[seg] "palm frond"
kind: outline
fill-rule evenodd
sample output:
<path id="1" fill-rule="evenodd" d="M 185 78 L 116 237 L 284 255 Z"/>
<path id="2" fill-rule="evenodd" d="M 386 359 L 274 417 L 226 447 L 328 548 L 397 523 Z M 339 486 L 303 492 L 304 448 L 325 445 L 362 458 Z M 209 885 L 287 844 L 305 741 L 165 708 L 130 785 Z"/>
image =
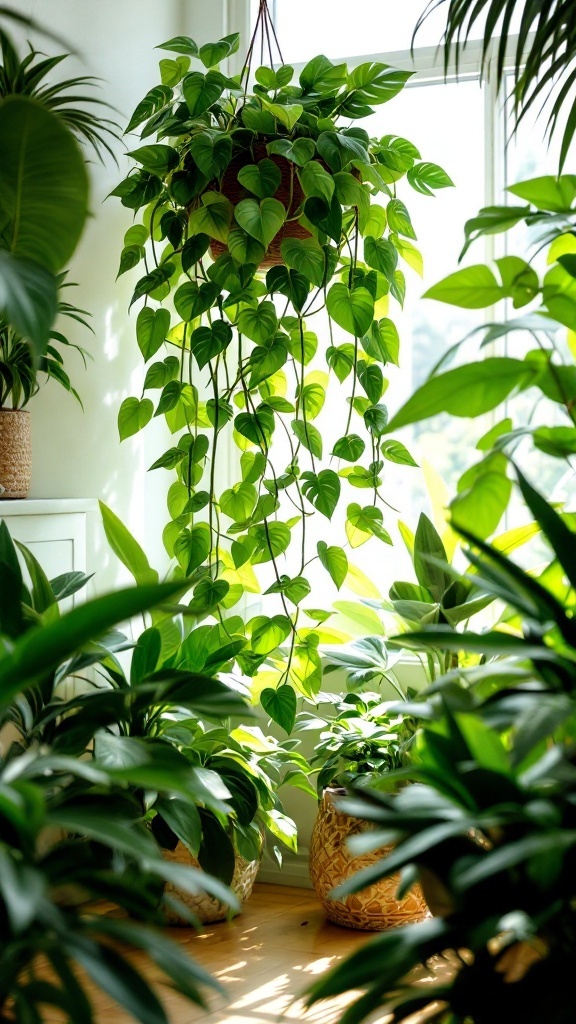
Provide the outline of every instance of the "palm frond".
<path id="1" fill-rule="evenodd" d="M 494 60 L 494 71 L 498 90 L 504 87 L 509 75 L 512 83 L 511 98 L 516 129 L 528 112 L 536 110 L 535 103 L 542 102 L 537 117 L 546 109 L 549 115 L 544 132 L 550 137 L 561 132 L 560 162 L 559 171 L 563 168 L 576 132 L 576 3 L 572 0 L 430 0 L 415 28 L 412 46 L 424 21 L 442 5 L 446 5 L 446 25 L 442 39 L 445 71 L 454 63 L 458 72 L 463 51 L 471 39 L 480 36 L 482 47 L 482 69 L 485 74 L 490 61 Z"/>

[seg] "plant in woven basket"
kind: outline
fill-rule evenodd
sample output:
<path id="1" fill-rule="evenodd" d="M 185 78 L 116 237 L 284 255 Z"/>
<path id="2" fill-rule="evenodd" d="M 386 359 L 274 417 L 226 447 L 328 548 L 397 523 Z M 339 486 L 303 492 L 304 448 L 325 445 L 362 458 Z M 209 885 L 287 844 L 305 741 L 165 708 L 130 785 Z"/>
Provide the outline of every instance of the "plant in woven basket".
<path id="1" fill-rule="evenodd" d="M 163 536 L 170 557 L 219 597 L 214 611 L 224 615 L 246 595 L 265 592 L 264 610 L 245 623 L 248 642 L 238 662 L 252 677 L 276 651 L 264 689 L 268 712 L 276 721 L 294 719 L 295 689 L 310 696 L 321 684 L 317 647 L 325 632 L 313 613 L 307 623 L 302 608 L 318 565 L 340 589 L 349 571 L 348 554 L 328 524 L 334 517 L 360 542 L 391 543 L 384 523 L 386 461 L 415 464 L 403 446 L 380 443 L 387 419 L 385 367 L 398 361 L 399 337 L 389 306 L 403 303 L 405 287 L 402 263 L 421 268 L 411 217 L 399 193 L 401 178 L 424 195 L 452 183 L 438 166 L 422 161 L 415 145 L 394 135 L 374 139 L 356 122 L 399 93 L 410 75 L 374 61 L 350 70 L 319 55 L 296 76 L 289 65 L 272 69 L 273 34 L 266 6 L 263 2 L 243 73 L 229 78 L 219 67 L 240 45 L 237 35 L 198 47 L 192 39 L 178 37 L 161 45 L 171 56 L 160 61 L 162 80 L 139 104 L 126 130 L 140 129 L 142 145 L 130 152 L 137 165 L 113 192 L 126 207 L 144 215 L 126 234 L 119 273 L 142 268 L 131 302 L 143 302 L 136 323 L 137 340 L 147 367 L 142 393 L 125 399 L 119 411 L 120 439 L 131 437 L 154 417 L 164 416 L 175 441 L 150 467 L 176 474 L 168 496 L 169 521 Z M 252 70 L 260 32 L 270 65 Z M 221 481 L 221 463 L 236 451 L 230 479 Z"/>

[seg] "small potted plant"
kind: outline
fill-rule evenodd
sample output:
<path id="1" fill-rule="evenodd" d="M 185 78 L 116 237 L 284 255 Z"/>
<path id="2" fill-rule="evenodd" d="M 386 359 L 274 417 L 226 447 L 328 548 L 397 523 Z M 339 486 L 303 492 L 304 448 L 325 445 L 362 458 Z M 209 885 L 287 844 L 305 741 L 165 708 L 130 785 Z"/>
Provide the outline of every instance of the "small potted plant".
<path id="1" fill-rule="evenodd" d="M 405 765 L 415 728 L 413 719 L 398 712 L 398 702 L 383 701 L 380 693 L 368 692 L 362 694 L 348 693 L 331 705 L 337 713 L 326 721 L 310 764 L 318 769 L 319 810 L 313 831 L 310 852 L 310 876 L 329 920 L 341 926 L 363 930 L 383 930 L 399 924 L 422 919 L 429 912 L 419 887 L 412 888 L 401 897 L 397 895 L 399 884 L 398 876 L 384 879 L 351 896 L 332 898 L 331 893 L 358 871 L 376 864 L 389 849 L 384 847 L 355 857 L 348 844 L 349 839 L 371 827 L 365 822 L 339 810 L 338 801 L 349 785 L 386 785 L 386 773 L 395 772 Z M 304 712 L 299 719 L 300 728 L 313 728 L 315 716 Z"/>

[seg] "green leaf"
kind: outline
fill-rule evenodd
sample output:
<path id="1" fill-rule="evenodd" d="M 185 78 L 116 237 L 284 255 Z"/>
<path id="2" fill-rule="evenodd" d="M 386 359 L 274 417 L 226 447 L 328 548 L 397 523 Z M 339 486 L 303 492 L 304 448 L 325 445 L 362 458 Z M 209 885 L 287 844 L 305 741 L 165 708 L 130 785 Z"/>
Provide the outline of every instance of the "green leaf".
<path id="1" fill-rule="evenodd" d="M 349 343 L 337 347 L 329 346 L 326 352 L 326 356 L 328 364 L 334 371 L 338 379 L 342 383 L 352 370 L 354 365 L 354 346 Z"/>
<path id="2" fill-rule="evenodd" d="M 388 281 L 393 281 L 398 259 L 398 253 L 395 247 L 389 240 L 381 238 L 375 238 L 371 236 L 366 236 L 364 240 L 364 255 L 366 263 L 371 267 L 384 275 Z"/>
<path id="3" fill-rule="evenodd" d="M 179 163 L 179 155 L 177 151 L 170 146 L 163 144 L 150 144 L 132 151 L 129 151 L 127 155 L 142 165 L 145 170 L 160 177 L 164 177 L 177 167 Z"/>
<path id="4" fill-rule="evenodd" d="M 148 397 L 141 400 L 131 397 L 124 400 L 121 405 L 118 415 L 118 426 L 120 439 L 121 441 L 135 434 L 145 427 L 152 417 L 154 410 L 153 402 Z"/>
<path id="5" fill-rule="evenodd" d="M 58 303 L 58 294 L 57 281 L 54 275 L 37 264 L 23 261 L 0 249 L 0 315 L 20 335 L 31 343 L 38 358 L 45 352 L 50 338 L 50 330 L 56 316 Z"/>
<path id="6" fill-rule="evenodd" d="M 180 56 L 174 59 L 164 58 L 159 61 L 159 67 L 162 85 L 169 87 L 176 87 L 190 68 L 190 59 L 186 56 Z"/>
<path id="7" fill-rule="evenodd" d="M 448 559 L 445 548 L 439 535 L 433 524 L 425 514 L 421 513 L 415 535 L 413 561 L 418 582 L 430 592 L 435 601 L 441 602 L 444 594 L 452 582 L 452 576 L 437 563 L 447 563 Z"/>
<path id="8" fill-rule="evenodd" d="M 369 364 L 358 375 L 360 382 L 370 401 L 374 404 L 378 402 L 382 395 L 384 390 L 384 380 L 382 372 L 379 366 L 375 364 Z"/>
<path id="9" fill-rule="evenodd" d="M 379 104 L 389 101 L 403 89 L 405 84 L 413 73 L 399 70 L 380 62 L 366 62 L 353 69 L 350 75 L 351 84 L 361 97 L 370 103 Z"/>
<path id="10" fill-rule="evenodd" d="M 201 370 L 210 360 L 226 350 L 233 337 L 231 326 L 224 320 L 214 320 L 210 326 L 202 326 L 193 331 L 190 341 L 190 348 Z"/>
<path id="11" fill-rule="evenodd" d="M 177 357 L 173 356 L 168 356 L 162 361 L 158 361 L 154 363 L 148 368 L 143 386 L 143 390 L 163 388 L 168 382 L 174 379 L 179 375 L 180 363 Z"/>
<path id="12" fill-rule="evenodd" d="M 364 440 L 356 434 L 349 434 L 336 441 L 332 454 L 335 457 L 343 459 L 349 462 L 356 462 L 363 454 L 366 446 Z"/>
<path id="13" fill-rule="evenodd" d="M 206 130 L 192 137 L 189 147 L 189 150 L 197 166 L 204 175 L 209 179 L 221 177 L 231 160 L 233 149 L 232 139 L 227 133 Z"/>
<path id="14" fill-rule="evenodd" d="M 329 314 L 340 327 L 357 337 L 362 337 L 368 330 L 372 322 L 374 311 L 374 300 L 366 288 L 359 287 L 351 291 L 344 283 L 338 282 L 331 286 L 327 294 L 327 309 Z"/>
<path id="15" fill-rule="evenodd" d="M 326 271 L 326 262 L 324 250 L 313 237 L 303 239 L 287 238 L 281 244 L 281 253 L 286 266 L 292 268 L 301 274 L 313 284 L 320 288 L 323 284 Z"/>
<path id="16" fill-rule="evenodd" d="M 235 227 L 228 236 L 227 243 L 230 253 L 235 260 L 241 264 L 251 264 L 258 267 L 263 261 L 265 254 L 264 246 L 241 229 Z"/>
<path id="17" fill-rule="evenodd" d="M 251 621 L 251 647 L 254 652 L 261 655 L 268 655 L 283 643 L 286 638 L 290 635 L 292 628 L 291 620 L 286 615 L 277 615 L 270 618 L 266 616 L 258 616 Z"/>
<path id="18" fill-rule="evenodd" d="M 261 101 L 265 109 L 269 111 L 289 132 L 292 132 L 297 122 L 300 118 L 304 110 L 303 106 L 299 104 L 286 104 L 274 103 L 261 96 Z"/>
<path id="19" fill-rule="evenodd" d="M 305 472 L 300 476 L 302 492 L 316 509 L 327 518 L 331 519 L 340 496 L 341 486 L 339 477 L 333 470 L 325 469 L 316 474 L 312 472 Z"/>
<path id="20" fill-rule="evenodd" d="M 472 309 L 479 309 L 492 305 L 504 297 L 504 289 L 500 286 L 491 270 L 484 265 L 474 265 L 457 271 L 445 278 L 426 292 L 423 297 L 433 299 L 463 308 Z"/>
<path id="21" fill-rule="evenodd" d="M 461 417 L 475 417 L 496 408 L 518 387 L 525 387 L 537 374 L 537 370 L 528 366 L 525 362 L 505 357 L 490 357 L 480 362 L 458 367 L 430 379 L 415 392 L 388 424 L 389 432 L 406 425 L 426 419 L 442 412 Z"/>
<path id="22" fill-rule="evenodd" d="M 298 138 L 293 140 L 285 138 L 278 138 L 267 144 L 267 150 L 270 155 L 275 155 L 282 156 L 298 166 L 303 166 L 313 158 L 315 150 L 315 145 L 313 140 L 308 138 Z"/>
<path id="23" fill-rule="evenodd" d="M 256 308 L 247 308 L 242 310 L 238 319 L 238 331 L 259 345 L 265 345 L 276 332 L 278 324 L 276 309 L 273 303 L 269 300 L 260 302 Z"/>
<path id="24" fill-rule="evenodd" d="M 407 449 L 402 443 L 392 439 L 390 439 L 382 442 L 380 449 L 384 458 L 391 462 L 402 465 L 414 466 L 418 465 L 413 458 Z"/>
<path id="25" fill-rule="evenodd" d="M 201 200 L 202 205 L 191 214 L 189 222 L 190 231 L 195 234 L 201 233 L 222 242 L 226 243 L 234 215 L 234 208 L 229 200 L 221 194 L 215 191 L 208 191 L 203 193 Z"/>
<path id="26" fill-rule="evenodd" d="M 280 169 L 274 161 L 264 158 L 256 164 L 250 164 L 241 168 L 238 173 L 238 182 L 261 199 L 272 197 L 279 187 L 282 177 Z"/>
<path id="27" fill-rule="evenodd" d="M 249 235 L 257 240 L 267 249 L 270 244 L 281 228 L 286 218 L 286 210 L 282 203 L 272 198 L 265 198 L 259 204 L 256 200 L 250 199 L 242 200 L 235 208 L 235 217 L 237 222 Z"/>
<path id="28" fill-rule="evenodd" d="M 291 538 L 290 528 L 286 524 L 276 521 L 268 521 L 267 526 L 258 525 L 250 528 L 248 534 L 255 542 L 255 547 L 251 559 L 252 565 L 261 564 L 271 561 L 272 557 L 276 558 L 283 554 L 289 546 Z"/>
<path id="29" fill-rule="evenodd" d="M 139 544 L 117 516 L 100 500 L 99 505 L 106 537 L 111 549 L 130 572 L 138 584 L 154 584 L 158 582 L 158 573 L 150 567 L 147 557 Z"/>
<path id="30" fill-rule="evenodd" d="M 210 68 L 218 64 L 237 51 L 239 45 L 240 37 L 239 33 L 233 33 L 221 38 L 217 43 L 207 43 L 199 48 L 198 54 L 205 67 Z"/>
<path id="31" fill-rule="evenodd" d="M 205 75 L 200 72 L 192 72 L 184 78 L 182 86 L 183 95 L 191 117 L 196 118 L 206 112 L 220 97 L 224 90 L 226 80 L 219 72 L 210 71 Z"/>
<path id="32" fill-rule="evenodd" d="M 41 614 L 56 604 L 56 599 L 54 595 L 50 584 L 42 568 L 29 549 L 17 541 L 15 542 L 23 557 L 29 574 L 32 585 L 32 601 L 34 609 Z"/>
<path id="33" fill-rule="evenodd" d="M 281 264 L 271 267 L 266 276 L 266 286 L 270 294 L 278 292 L 286 296 L 290 301 L 295 310 L 300 314 L 307 301 L 310 290 L 310 283 L 306 277 L 294 270 Z"/>
<path id="34" fill-rule="evenodd" d="M 277 689 L 265 688 L 260 695 L 260 702 L 263 709 L 271 719 L 289 734 L 291 733 L 295 723 L 297 704 L 296 694 L 290 685 L 284 684 Z"/>
<path id="35" fill-rule="evenodd" d="M 176 265 L 172 262 L 168 262 L 155 268 L 148 274 L 141 278 L 137 283 L 130 302 L 130 307 L 140 298 L 153 292 L 168 281 L 174 273 L 176 269 Z"/>
<path id="36" fill-rule="evenodd" d="M 341 240 L 343 215 L 341 206 L 335 195 L 329 203 L 317 197 L 311 197 L 306 200 L 304 207 L 304 214 L 311 224 L 327 235 L 339 245 Z"/>
<path id="37" fill-rule="evenodd" d="M 165 340 L 170 328 L 170 312 L 164 308 L 153 310 L 147 306 L 138 312 L 136 331 L 138 344 L 143 357 L 146 362 L 157 352 Z"/>
<path id="38" fill-rule="evenodd" d="M 353 548 L 359 547 L 373 536 L 388 544 L 392 543 L 391 538 L 383 526 L 383 515 L 381 510 L 374 506 L 367 506 L 363 508 L 357 503 L 350 503 L 347 509 L 347 517 L 345 527 L 348 540 Z"/>
<path id="39" fill-rule="evenodd" d="M 538 209 L 556 213 L 570 210 L 576 196 L 576 180 L 574 175 L 562 175 L 558 177 L 550 175 L 531 179 L 507 187 L 507 191 L 520 198 L 534 205 Z"/>
<path id="40" fill-rule="evenodd" d="M 151 117 L 158 112 L 169 103 L 173 96 L 173 90 L 169 87 L 165 85 L 160 85 L 150 90 L 136 108 L 129 122 L 124 134 L 130 133 L 144 121 Z"/>
<path id="41" fill-rule="evenodd" d="M 179 35 L 174 37 L 162 44 L 160 44 L 155 48 L 175 52 L 193 57 L 198 56 L 198 46 L 191 38 L 183 35 Z"/>
<path id="42" fill-rule="evenodd" d="M 407 180 L 414 189 L 422 194 L 430 196 L 433 195 L 433 189 L 439 189 L 453 186 L 454 183 L 442 168 L 433 163 L 427 162 L 422 162 L 413 165 L 407 172 Z"/>
<path id="43" fill-rule="evenodd" d="M 213 282 L 208 282 L 198 285 L 197 281 L 187 281 L 178 288 L 174 295 L 174 305 L 183 322 L 190 322 L 196 319 L 212 307 L 220 291 L 219 286 Z"/>
<path id="44" fill-rule="evenodd" d="M 192 236 L 184 244 L 181 255 L 182 265 L 183 272 L 190 270 L 205 254 L 208 250 L 210 243 L 208 235 L 200 233 Z"/>
<path id="45" fill-rule="evenodd" d="M 366 353 L 384 364 L 390 362 L 397 366 L 399 365 L 399 356 L 400 340 L 398 331 L 393 321 L 387 318 L 382 318 L 378 322 L 374 321 L 371 326 L 369 333 L 362 338 L 362 345 Z"/>
<path id="46" fill-rule="evenodd" d="M 387 407 L 381 403 L 367 409 L 364 413 L 364 420 L 366 427 L 375 437 L 379 437 L 386 432 L 389 417 Z"/>
<path id="47" fill-rule="evenodd" d="M 275 338 L 269 347 L 261 346 L 256 347 L 253 351 L 250 358 L 250 363 L 251 373 L 249 383 L 249 388 L 252 389 L 274 375 L 286 362 L 288 354 L 284 345 Z"/>
<path id="48" fill-rule="evenodd" d="M 294 434 L 300 443 L 314 456 L 320 459 L 322 458 L 322 452 L 323 448 L 321 435 L 318 429 L 312 424 L 299 419 L 291 421 L 291 427 Z"/>
<path id="49" fill-rule="evenodd" d="M 459 493 L 450 503 L 451 521 L 456 528 L 462 527 L 473 532 L 482 539 L 489 537 L 497 528 L 509 502 L 512 490 L 512 483 L 505 472 L 488 470 L 476 472 L 469 486 L 465 483 L 468 474 L 464 474 L 459 483 Z M 472 467 L 474 471 L 480 467 Z"/>
<path id="50" fill-rule="evenodd" d="M 257 491 L 253 484 L 243 482 L 234 485 L 233 487 L 224 491 L 220 498 L 219 503 L 222 512 L 236 522 L 241 522 L 247 520 L 253 512 L 258 496 Z"/>
<path id="51" fill-rule="evenodd" d="M 345 553 L 342 548 L 335 546 L 328 546 L 324 541 L 320 541 L 317 545 L 318 555 L 323 566 L 328 572 L 338 590 L 340 589 L 344 582 L 348 573 L 348 561 Z"/>
<path id="52" fill-rule="evenodd" d="M 334 194 L 335 186 L 334 178 L 318 160 L 309 160 L 298 172 L 298 176 L 304 195 L 308 197 L 317 197 L 323 200 L 329 205 L 331 202 Z"/>
<path id="53" fill-rule="evenodd" d="M 80 238 L 88 211 L 88 177 L 84 159 L 76 140 L 60 118 L 41 103 L 25 96 L 9 95 L 4 98 L 0 106 L 0 137 L 2 141 L 0 160 L 0 194 L 2 198 L 2 225 L 3 247 L 19 260 L 33 263 L 54 274 L 61 270 L 71 257 Z"/>
<path id="54" fill-rule="evenodd" d="M 262 405 L 257 409 L 255 413 L 242 413 L 235 417 L 234 426 L 237 432 L 262 448 L 268 447 L 274 428 L 274 415 L 272 411 L 269 407 Z"/>

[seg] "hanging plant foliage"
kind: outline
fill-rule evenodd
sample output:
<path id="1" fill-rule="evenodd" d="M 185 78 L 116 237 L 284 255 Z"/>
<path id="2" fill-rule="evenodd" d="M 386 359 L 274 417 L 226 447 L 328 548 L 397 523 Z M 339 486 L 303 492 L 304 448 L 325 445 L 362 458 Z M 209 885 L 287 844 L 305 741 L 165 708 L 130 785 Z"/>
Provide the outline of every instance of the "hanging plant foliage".
<path id="1" fill-rule="evenodd" d="M 392 459 L 390 438 L 380 448 L 388 417 L 382 398 L 387 388 L 386 365 L 398 363 L 399 342 L 392 305 L 402 306 L 405 290 L 403 263 L 422 268 L 412 220 L 396 189 L 405 176 L 419 192 L 453 184 L 443 170 L 422 160 L 414 144 L 392 134 L 376 139 L 355 123 L 401 92 L 411 73 L 370 61 L 352 69 L 318 55 L 296 76 L 291 66 L 273 67 L 273 28 L 264 1 L 242 75 L 229 78 L 219 65 L 239 48 L 237 34 L 199 48 L 192 39 L 179 37 L 161 45 L 171 56 L 160 62 L 162 82 L 149 91 L 132 116 L 127 131 L 139 130 L 142 144 L 129 153 L 137 165 L 112 193 L 142 217 L 126 234 L 119 272 L 141 269 L 132 300 L 142 302 L 135 332 L 147 369 L 142 395 L 125 399 L 119 419 L 121 439 L 146 426 L 153 414 L 164 416 L 175 441 L 151 468 L 168 470 L 176 476 L 168 494 L 169 521 L 163 534 L 167 551 L 196 582 L 222 580 L 229 584 L 212 612 L 223 616 L 247 594 L 266 593 L 259 614 L 242 623 L 248 642 L 237 662 L 269 690 L 289 684 L 308 696 L 320 688 L 319 642 L 337 639 L 322 623 L 327 614 L 306 608 L 311 562 L 322 565 L 328 585 L 340 589 L 348 574 L 346 527 L 366 505 L 364 540 L 386 545 L 384 459 Z M 256 49 L 268 53 L 269 65 L 252 70 Z M 403 464 L 415 464 L 404 448 Z M 271 716 L 278 702 L 267 700 Z"/>

